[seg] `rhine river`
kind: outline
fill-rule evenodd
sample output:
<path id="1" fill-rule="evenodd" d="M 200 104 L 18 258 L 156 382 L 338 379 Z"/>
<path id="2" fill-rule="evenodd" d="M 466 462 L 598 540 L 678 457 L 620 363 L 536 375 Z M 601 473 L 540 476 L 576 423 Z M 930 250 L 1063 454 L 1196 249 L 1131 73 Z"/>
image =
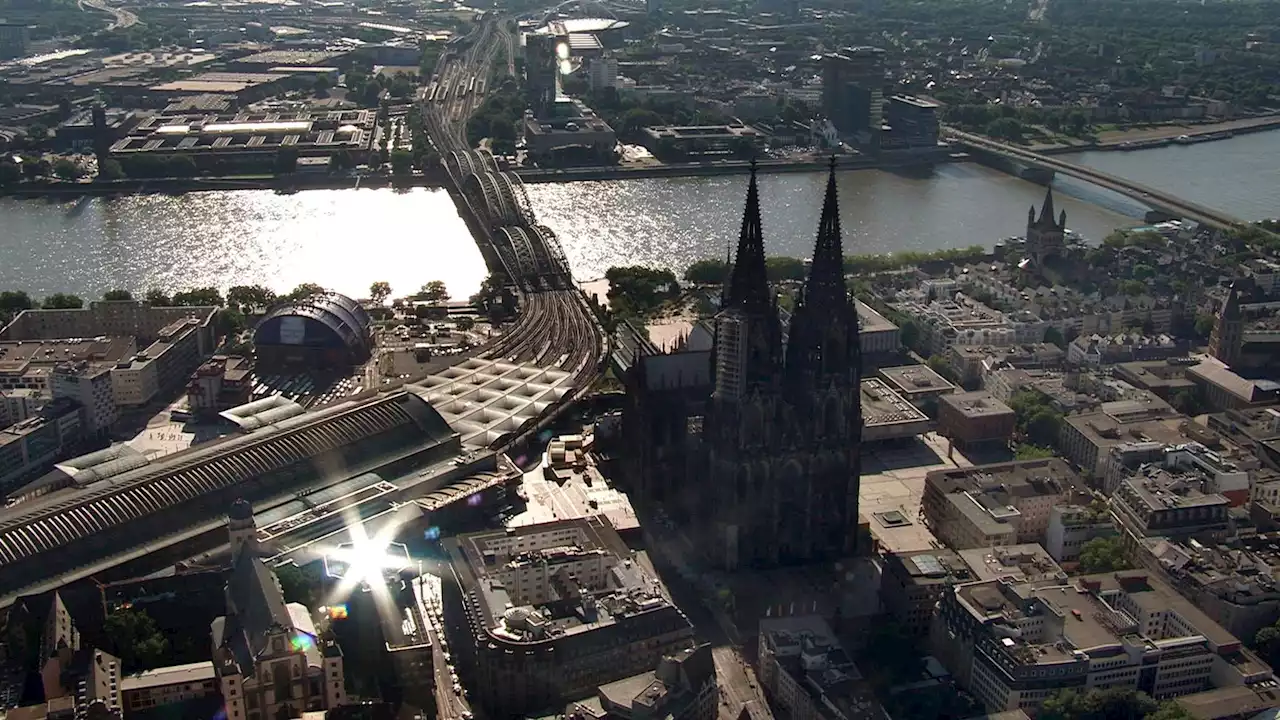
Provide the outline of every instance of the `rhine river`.
<path id="1" fill-rule="evenodd" d="M 430 280 L 443 280 L 456 298 L 474 293 L 485 274 L 483 262 L 446 192 L 419 190 L 321 190 L 282 195 L 269 191 L 230 191 L 64 201 L 0 199 L 0 289 L 24 289 L 36 296 L 69 291 L 91 299 L 106 290 L 261 284 L 283 291 L 308 281 L 360 298 L 374 281 L 386 280 L 397 293 L 409 293 Z M 557 231 L 577 278 L 594 279 L 612 265 L 643 264 L 680 270 L 699 258 L 721 257 L 738 232 L 746 183 L 745 175 L 528 185 L 528 194 L 540 221 Z M 879 171 L 842 172 L 838 179 L 846 253 L 874 253 L 984 245 L 1024 232 L 1027 208 L 1042 201 L 1045 188 L 972 164 L 942 166 L 922 177 Z M 1071 158 L 1252 220 L 1279 215 L 1280 132 L 1265 132 L 1216 142 L 1140 151 L 1085 153 Z M 764 234 L 769 253 L 806 257 L 811 251 L 822 201 L 825 173 L 761 176 Z M 1144 209 L 1131 200 L 1061 177 L 1055 183 L 1056 206 L 1067 211 L 1070 228 L 1097 241 L 1115 228 L 1140 224 Z"/>

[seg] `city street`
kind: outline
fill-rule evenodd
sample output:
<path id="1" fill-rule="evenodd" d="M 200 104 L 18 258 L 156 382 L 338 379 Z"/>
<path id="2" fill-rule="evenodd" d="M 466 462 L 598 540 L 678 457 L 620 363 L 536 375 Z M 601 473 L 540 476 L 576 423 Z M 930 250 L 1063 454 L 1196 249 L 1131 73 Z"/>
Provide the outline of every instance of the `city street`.
<path id="1" fill-rule="evenodd" d="M 437 716 L 443 720 L 467 720 L 473 716 L 465 697 L 465 692 L 454 693 L 453 689 L 456 675 L 451 675 L 452 667 L 446 658 L 447 646 L 442 622 L 441 583 L 439 577 L 423 573 L 413 584 L 421 614 L 426 620 L 427 632 L 433 646 L 433 659 L 437 704 Z"/>

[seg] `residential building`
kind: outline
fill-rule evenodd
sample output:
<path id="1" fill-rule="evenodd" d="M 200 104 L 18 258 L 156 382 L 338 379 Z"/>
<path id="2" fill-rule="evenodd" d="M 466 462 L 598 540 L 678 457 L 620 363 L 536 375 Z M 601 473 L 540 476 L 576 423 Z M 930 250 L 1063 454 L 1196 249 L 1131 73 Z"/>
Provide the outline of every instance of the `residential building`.
<path id="1" fill-rule="evenodd" d="M 1180 360 L 1186 357 L 1190 349 L 1188 341 L 1165 334 L 1146 335 L 1142 333 L 1116 331 L 1112 334 L 1095 333 L 1078 335 L 1067 346 L 1067 364 L 1074 367 L 1093 367 L 1138 361 L 1169 360 Z"/>
<path id="2" fill-rule="evenodd" d="M 116 404 L 126 407 L 145 405 L 153 399 L 161 390 L 173 387 L 186 378 L 200 363 L 202 357 L 201 348 L 200 322 L 192 317 L 176 321 L 160 330 L 155 341 L 144 350 L 131 358 L 117 363 L 111 372 L 112 388 Z"/>
<path id="3" fill-rule="evenodd" d="M 37 415 L 0 431 L 0 492 L 6 492 L 47 470 L 79 445 L 84 437 L 80 405 L 73 401 L 64 399 L 47 404 Z"/>
<path id="4" fill-rule="evenodd" d="M 215 669 L 212 661 L 199 662 L 158 668 L 125 676 L 120 681 L 121 706 L 126 718 L 138 713 L 162 706 L 174 705 L 204 698 L 216 698 L 218 694 Z"/>
<path id="5" fill-rule="evenodd" d="M 1153 396 L 1145 400 L 1129 400 L 1103 403 L 1098 411 L 1065 417 L 1058 445 L 1063 457 L 1071 461 L 1084 473 L 1095 478 L 1102 478 L 1106 473 L 1106 466 L 1111 448 L 1136 442 L 1157 442 L 1167 445 L 1180 444 L 1189 441 L 1199 441 L 1210 434 L 1199 424 L 1181 417 L 1166 403 Z"/>
<path id="6" fill-rule="evenodd" d="M 11 323 L 0 330 L 0 341 L 58 340 L 67 338 L 136 337 L 140 346 L 153 342 L 165 328 L 180 320 L 193 317 L 199 320 L 201 331 L 200 345 L 202 354 L 210 354 L 216 345 L 215 317 L 219 309 L 215 306 L 195 307 L 154 307 L 142 301 L 92 301 L 87 308 L 65 309 L 36 309 L 23 311 Z M 60 358 L 60 360 L 71 360 L 76 358 Z"/>
<path id="7" fill-rule="evenodd" d="M 563 717 L 578 720 L 644 720 L 648 718 L 665 718 L 671 720 L 715 720 L 720 705 L 716 679 L 716 670 L 709 645 L 702 644 L 663 657 L 656 669 L 599 686 L 592 697 L 569 703 Z"/>
<path id="8" fill-rule="evenodd" d="M 1073 498 L 1081 481 L 1065 462 L 1057 457 L 934 471 L 926 475 L 921 510 L 928 525 L 936 537 L 947 546 L 958 550 L 1041 541 L 1047 531 L 1051 508 Z"/>
<path id="9" fill-rule="evenodd" d="M 1223 686 L 1248 684 L 1270 677 L 1270 669 L 1243 649 L 1242 643 L 1163 581 L 1148 572 L 1120 572 L 1085 576 L 1061 585 L 1012 584 L 994 580 L 956 586 L 943 593 L 932 635 L 936 654 L 953 673 L 958 683 L 972 693 L 990 712 L 1018 709 L 1033 712 L 1050 695 L 1064 689 L 1132 689 L 1162 700 Z"/>
<path id="10" fill-rule="evenodd" d="M 867 703 L 869 699 L 862 696 L 857 683 L 863 677 L 824 619 L 817 615 L 763 618 L 759 623 L 758 664 L 759 680 L 768 698 L 789 717 L 817 720 L 834 720 L 856 716 L 854 709 Z"/>
<path id="11" fill-rule="evenodd" d="M 0 391 L 0 430 L 36 415 L 46 402 L 38 391 L 30 388 L 17 389 Z"/>
<path id="12" fill-rule="evenodd" d="M 943 396 L 938 404 L 938 432 L 959 447 L 972 447 L 987 444 L 1007 444 L 1016 428 L 1016 414 L 1011 408 L 998 400 L 990 393 L 984 390 Z"/>
<path id="13" fill-rule="evenodd" d="M 49 377 L 50 393 L 54 399 L 66 397 L 78 403 L 81 409 L 85 435 L 99 437 L 105 436 L 120 415 L 114 396 L 111 365 L 82 361 L 73 363 L 66 363 L 55 366 Z"/>
<path id="14" fill-rule="evenodd" d="M 214 620 L 211 629 L 214 652 L 213 665 L 228 720 L 269 720 L 279 717 L 298 717 L 300 713 L 334 708 L 346 702 L 342 654 L 332 637 L 318 635 L 309 609 L 298 603 L 285 603 L 279 582 L 260 556 L 252 507 L 241 499 L 233 504 L 227 519 L 232 559 L 226 588 L 227 614 Z"/>
<path id="15" fill-rule="evenodd" d="M 874 309 L 860 300 L 854 300 L 857 310 L 862 358 L 864 365 L 878 365 L 898 356 L 902 348 L 899 328 Z"/>
<path id="16" fill-rule="evenodd" d="M 896 303 L 895 308 L 916 321 L 921 329 L 920 343 L 928 353 L 946 356 L 954 345 L 997 346 L 1018 345 L 1043 341 L 1046 329 L 1057 325 L 1043 319 L 1026 309 L 1008 313 L 990 307 L 970 296 L 959 292 L 951 296 L 943 296 L 926 302 L 912 300 Z"/>
<path id="17" fill-rule="evenodd" d="M 949 549 L 942 549 L 902 553 L 890 552 L 885 555 L 881 578 L 881 596 L 883 605 L 903 632 L 915 636 L 924 636 L 928 634 L 937 602 L 945 587 L 973 581 L 977 579 L 959 555 Z"/>
<path id="18" fill-rule="evenodd" d="M 1077 560 L 1084 545 L 1095 538 L 1115 536 L 1118 532 L 1110 513 L 1103 504 L 1100 508 L 1093 503 L 1059 504 L 1051 508 L 1049 522 L 1044 542 L 1045 549 L 1054 560 L 1061 563 Z"/>
<path id="19" fill-rule="evenodd" d="M 0 341 L 0 391 L 16 389 L 30 389 L 47 396 L 51 394 L 50 377 L 58 365 L 87 363 L 96 366 L 114 364 L 136 353 L 136 342 L 132 336 L 80 336 L 93 339 L 46 340 L 40 339 L 32 340 Z"/>
<path id="20" fill-rule="evenodd" d="M 989 374 L 1003 369 L 1012 368 L 1023 370 L 1055 370 L 1061 367 L 1065 359 L 1065 351 L 1050 343 L 1039 342 L 1012 346 L 991 346 L 953 345 L 947 360 L 960 375 L 963 383 L 972 383 L 981 380 Z"/>
<path id="21" fill-rule="evenodd" d="M 1237 637 L 1252 638 L 1261 629 L 1275 623 L 1280 617 L 1280 553 L 1275 550 L 1275 538 L 1258 536 L 1223 545 L 1196 540 L 1161 537 L 1145 538 L 1134 547 L 1132 554 L 1137 565 L 1162 574 L 1177 589 L 1216 622 Z"/>
<path id="22" fill-rule="evenodd" d="M 188 408 L 191 413 L 204 416 L 218 413 L 247 403 L 251 400 L 253 383 L 253 371 L 251 361 L 245 357 L 216 355 L 199 366 L 191 376 L 187 388 L 187 398 Z"/>
<path id="23" fill-rule="evenodd" d="M 618 60 L 611 56 L 606 55 L 591 59 L 588 68 L 588 77 L 589 87 L 592 92 L 599 92 L 609 88 L 616 89 L 618 84 Z"/>
<path id="24" fill-rule="evenodd" d="M 1112 510 L 1124 534 L 1135 544 L 1143 537 L 1162 536 L 1174 537 L 1196 535 L 1224 537 L 1229 527 L 1228 514 L 1230 503 L 1222 494 L 1204 491 L 1204 480 L 1200 474 L 1172 471 L 1156 466 L 1148 465 L 1140 468 L 1135 476 L 1122 481 L 1110 501 Z"/>
<path id="25" fill-rule="evenodd" d="M 1044 547 L 1037 543 L 1024 543 L 1020 544 L 987 548 L 972 548 L 958 551 L 960 556 L 973 573 L 975 581 L 997 580 L 1014 584 L 1026 583 L 1060 585 L 1067 581 L 1067 575 L 1048 553 Z"/>
<path id="26" fill-rule="evenodd" d="M 1008 368 L 998 368 L 987 373 L 983 380 L 983 388 L 1002 402 L 1009 403 L 1019 391 L 1030 390 L 1043 394 L 1054 408 L 1065 414 L 1084 411 L 1098 407 L 1102 401 L 1098 398 L 1081 391 L 1078 375 L 1051 370 Z"/>
<path id="27" fill-rule="evenodd" d="M 496 716 L 510 717 L 588 694 L 601 685 L 657 667 L 662 658 L 688 647 L 694 635 L 690 623 L 672 603 L 655 571 L 628 548 L 604 518 L 592 517 L 461 535 L 444 541 L 449 568 L 445 576 L 444 605 L 445 625 L 456 633 L 450 644 L 459 661 L 485 694 L 478 698 Z"/>

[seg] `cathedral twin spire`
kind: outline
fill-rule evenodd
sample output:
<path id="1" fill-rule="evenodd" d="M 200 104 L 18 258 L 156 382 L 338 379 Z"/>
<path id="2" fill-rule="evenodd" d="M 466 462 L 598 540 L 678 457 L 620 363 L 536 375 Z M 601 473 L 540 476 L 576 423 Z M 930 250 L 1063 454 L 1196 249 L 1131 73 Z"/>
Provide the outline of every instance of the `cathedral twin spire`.
<path id="1" fill-rule="evenodd" d="M 841 374 L 856 373 L 860 362 L 856 308 L 849 297 L 844 275 L 844 263 L 835 174 L 835 163 L 832 159 L 810 271 L 792 316 L 786 351 L 786 376 L 797 379 L 837 372 Z M 753 163 L 739 240 L 723 304 L 725 310 L 738 310 L 763 322 L 776 321 L 777 309 L 767 279 L 756 170 Z M 779 360 L 783 355 L 780 335 L 771 333 L 772 357 Z"/>

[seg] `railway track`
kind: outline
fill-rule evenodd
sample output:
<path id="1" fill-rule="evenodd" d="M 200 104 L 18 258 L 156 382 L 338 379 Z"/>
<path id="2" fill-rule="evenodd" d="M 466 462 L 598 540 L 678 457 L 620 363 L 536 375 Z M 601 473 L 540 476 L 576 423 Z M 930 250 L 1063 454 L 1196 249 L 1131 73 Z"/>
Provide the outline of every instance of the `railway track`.
<path id="1" fill-rule="evenodd" d="M 463 210 L 476 217 L 477 242 L 487 243 L 521 296 L 521 315 L 506 332 L 479 355 L 484 358 L 557 367 L 571 373 L 580 390 L 585 390 L 598 373 L 607 349 L 607 340 L 584 296 L 574 285 L 555 234 L 538 225 L 518 177 L 508 174 L 497 190 L 492 179 L 479 183 L 466 181 L 474 166 L 492 162 L 478 154 L 467 158 L 468 169 L 448 166 Z M 466 49 L 446 54 L 437 70 L 436 92 L 425 101 L 424 116 L 427 131 L 441 155 L 473 153 L 466 136 L 466 122 L 483 101 L 491 72 L 504 52 L 507 72 L 514 74 L 514 35 L 502 21 L 485 21 L 463 40 Z M 528 252 L 522 255 L 512 244 L 511 237 L 519 238 Z M 520 219 L 502 210 L 513 205 L 520 207 Z M 506 193 L 501 197 L 489 196 L 498 192 Z"/>

